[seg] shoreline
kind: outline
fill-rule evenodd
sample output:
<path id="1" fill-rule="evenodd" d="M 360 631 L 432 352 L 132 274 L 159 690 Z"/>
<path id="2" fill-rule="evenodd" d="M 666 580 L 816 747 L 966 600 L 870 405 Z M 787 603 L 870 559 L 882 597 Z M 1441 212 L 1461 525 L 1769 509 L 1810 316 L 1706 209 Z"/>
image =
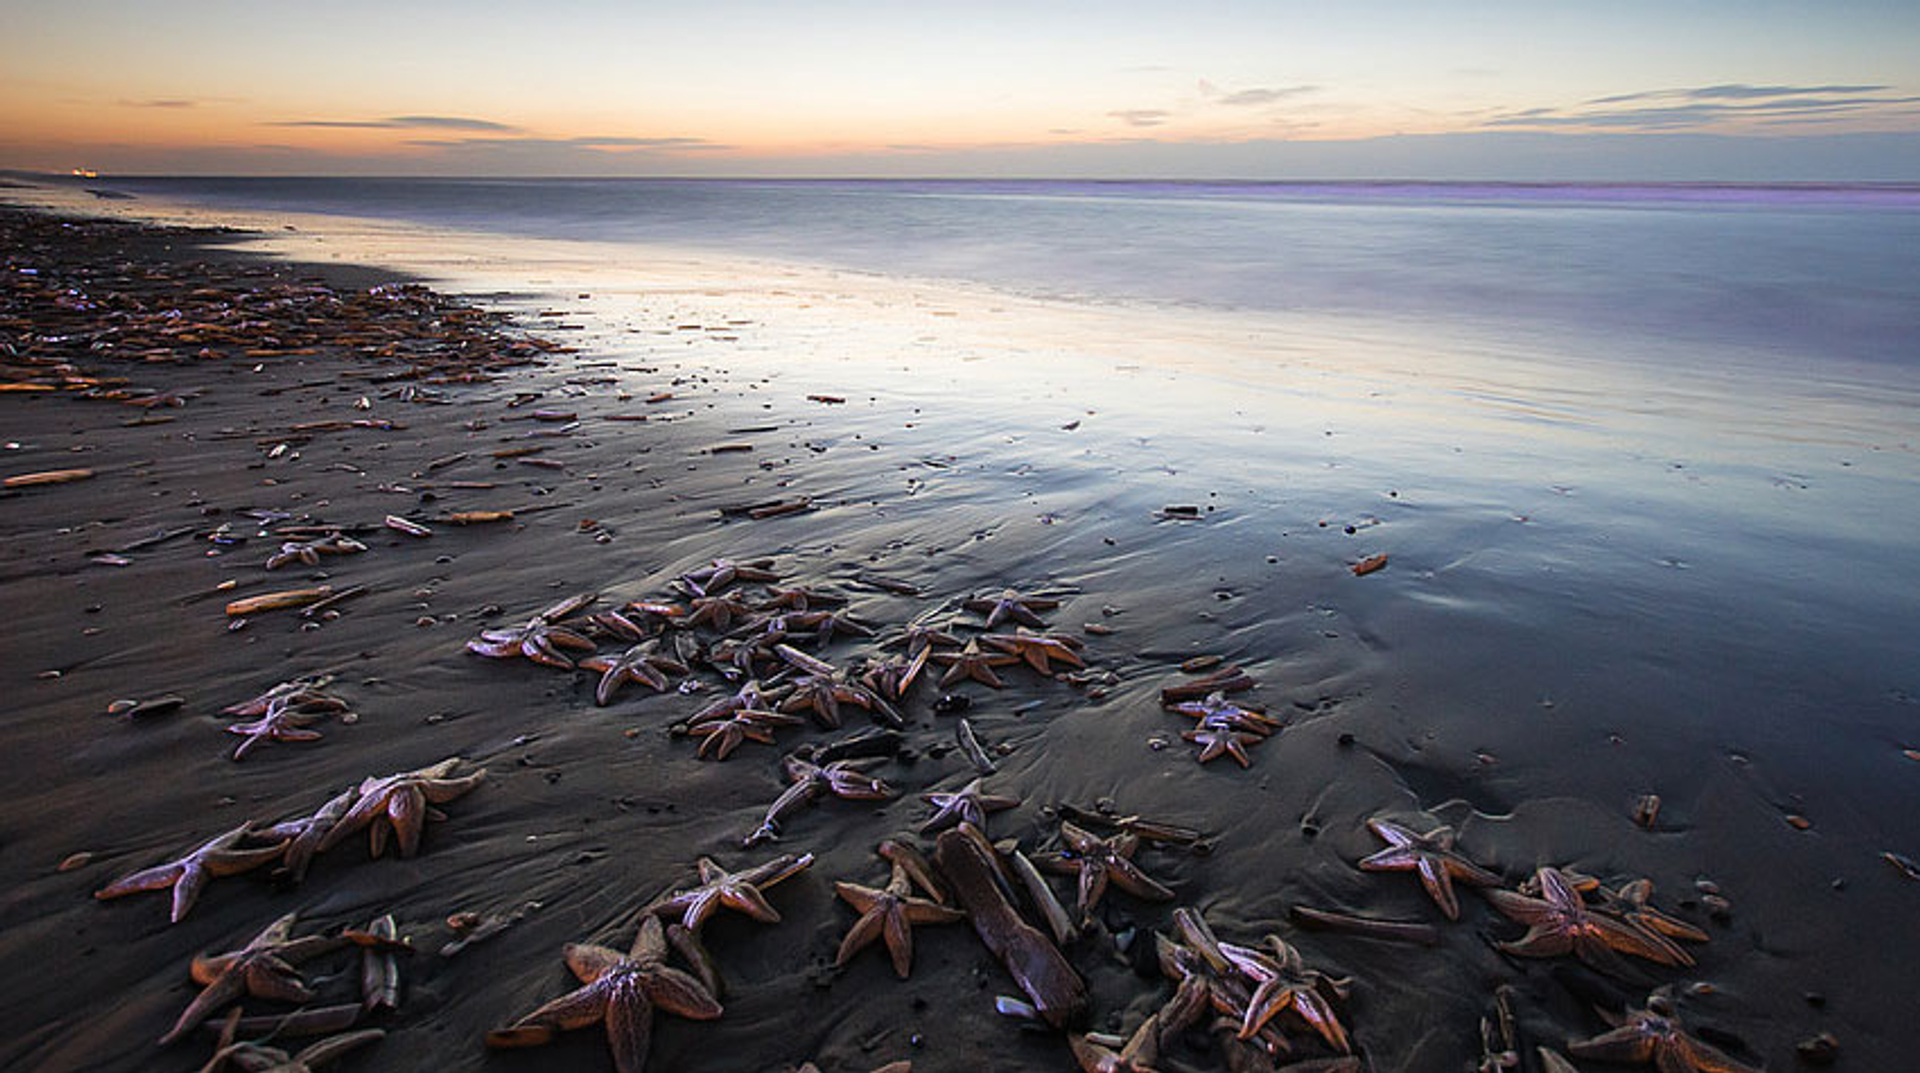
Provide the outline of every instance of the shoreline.
<path id="1" fill-rule="evenodd" d="M 1778 1066 L 1797 1040 L 1837 1021 L 1847 1058 L 1868 1062 L 1893 1040 L 1845 994 L 1832 1018 L 1763 985 L 1804 972 L 1821 931 L 1788 932 L 1786 966 L 1741 978 L 1760 945 L 1744 914 L 1788 921 L 1806 894 L 1769 895 L 1712 845 L 1685 832 L 1722 811 L 1759 846 L 1800 834 L 1751 829 L 1794 796 L 1728 764 L 1709 792 L 1678 791 L 1688 759 L 1639 755 L 1624 782 L 1663 792 L 1683 826 L 1636 843 L 1625 791 L 1551 761 L 1597 736 L 1567 722 L 1533 733 L 1431 720 L 1375 635 L 1405 621 L 1368 587 L 1408 569 L 1409 547 L 1379 579 L 1339 576 L 1388 503 L 1346 506 L 1361 532 L 1216 578 L 1208 525 L 1145 516 L 1174 501 L 1153 485 L 1101 510 L 1096 474 L 1056 465 L 1052 483 L 1020 471 L 1055 450 L 1082 451 L 1067 431 L 999 420 L 943 457 L 928 450 L 969 415 L 917 414 L 910 433 L 883 401 L 811 402 L 790 381 L 716 369 L 705 358 L 588 352 L 486 385 L 444 386 L 452 405 L 391 399 L 327 355 L 140 369 L 160 391 L 203 390 L 150 427 L 108 402 L 0 399 L 38 452 L 7 452 L 8 472 L 98 461 L 92 481 L 14 497 L 54 517 L 8 524 L 12 665 L 63 676 L 25 681 L 9 744 L 36 767 L 62 772 L 22 804 L 35 829 L 9 832 L 15 956 L 45 958 L 78 942 L 140 986 L 86 1038 L 58 995 L 10 996 L 46 1027 L 9 1060 L 147 1068 L 147 1041 L 184 1005 L 184 958 L 237 941 L 295 907 L 331 925 L 394 908 L 423 949 L 441 944 L 447 913 L 543 907 L 453 959 L 417 952 L 401 970 L 422 1001 L 402 1008 L 368 1067 L 431 1061 L 450 1068 L 527 1068 L 544 1060 L 604 1063 L 600 1034 L 582 1030 L 541 1053 L 486 1055 L 477 1035 L 561 992 L 560 943 L 593 937 L 623 946 L 634 906 L 687 881 L 700 852 L 737 866 L 784 848 L 821 859 L 771 897 L 790 921 L 766 930 L 737 919 L 718 924 L 711 942 L 738 994 L 715 1025 L 656 1019 L 655 1067 L 708 1068 L 820 1061 L 830 1072 L 904 1057 L 938 1070 L 969 1049 L 1008 1045 L 1019 1063 L 1064 1064 L 1060 1035 L 1020 1033 L 989 1007 L 1011 984 L 965 929 L 929 929 L 905 986 L 869 954 L 836 975 L 823 969 L 851 916 L 833 901 L 829 880 L 879 881 L 871 844 L 919 825 L 919 791 L 952 788 L 970 776 L 928 689 L 908 709 L 913 763 L 891 762 L 884 775 L 906 792 L 876 809 L 826 801 L 801 816 L 781 845 L 742 853 L 737 841 L 779 790 L 778 754 L 840 736 L 807 728 L 716 765 L 664 731 L 696 700 L 629 689 L 608 709 L 592 704 L 592 676 L 497 664 L 459 650 L 481 628 L 513 624 L 572 591 L 602 591 L 604 604 L 670 595 L 672 578 L 712 558 L 774 557 L 793 581 L 840 590 L 889 633 L 909 620 L 963 618 L 958 600 L 1010 587 L 1062 597 L 1048 623 L 1082 636 L 1104 693 L 1026 677 L 1002 693 L 966 686 L 982 738 L 1009 749 L 991 783 L 1027 798 L 995 836 L 1051 837 L 1042 805 L 1114 799 L 1120 809 L 1208 830 L 1217 848 L 1207 859 L 1144 850 L 1144 865 L 1241 942 L 1284 920 L 1283 902 L 1432 920 L 1418 887 L 1352 871 L 1378 845 L 1359 823 L 1376 812 L 1453 820 L 1476 856 L 1516 882 L 1534 862 L 1656 872 L 1659 902 L 1684 898 L 1685 876 L 1713 875 L 1737 894 L 1738 929 L 1718 925 L 1707 949 L 1732 1001 L 1698 997 L 1686 1009 Z M 457 753 L 486 766 L 489 781 L 429 827 L 421 856 L 403 865 L 336 849 L 292 892 L 244 877 L 215 882 L 187 922 L 169 929 L 156 894 L 95 906 L 85 891 L 252 817 L 265 823 L 318 804 L 326 789 Z M 1300 937 L 1312 963 L 1352 972 L 1362 985 L 1348 1028 L 1385 1068 L 1442 1047 L 1446 1069 L 1469 1057 L 1484 992 L 1435 998 L 1459 970 L 1520 985 L 1529 1039 L 1552 1044 L 1599 1028 L 1544 964 L 1514 965 L 1472 934 L 1513 931 L 1481 906 L 1429 963 L 1374 944 Z M 250 506 L 310 512 L 318 523 L 373 524 L 396 505 L 420 512 L 520 509 L 515 530 L 441 528 L 427 541 L 380 533 L 366 553 L 321 563 L 328 580 L 371 588 L 315 629 L 281 611 L 228 635 L 213 579 L 270 589 L 265 538 L 209 560 L 203 533 Z M 1240 661 L 1291 724 L 1242 771 L 1194 765 L 1154 695 L 1193 655 Z M 234 765 L 217 710 L 287 678 L 328 668 L 364 718 L 313 743 L 274 743 Z M 1096 1028 L 1127 1033 L 1165 994 L 1096 939 L 1074 951 L 1095 989 Z M 102 714 L 127 691 L 188 697 L 186 710 L 145 723 Z M 108 549 L 186 525 L 194 534 L 132 555 L 127 567 L 88 565 L 72 538 Z M 1166 929 L 1161 909 L 1119 897 L 1103 936 Z M 400 420 L 405 429 L 338 429 L 292 445 L 287 428 L 304 420 Z M 755 521 L 722 509 L 806 495 L 814 510 Z M 575 409 L 582 428 L 551 439 L 521 413 Z M 1900 904 L 1859 855 L 1856 903 Z M 873 573 L 913 585 L 921 599 L 860 584 Z M 831 646 L 836 665 L 872 650 L 859 640 Z M 631 381 L 680 396 L 650 407 Z M 53 868 L 75 850 L 97 855 L 72 873 Z M 96 781 L 128 781 L 102 805 Z M 473 476 L 495 489 L 437 487 Z M 1231 539 L 1232 508 L 1212 531 Z M 1207 1067 L 1199 1049 L 1174 1064 Z"/>

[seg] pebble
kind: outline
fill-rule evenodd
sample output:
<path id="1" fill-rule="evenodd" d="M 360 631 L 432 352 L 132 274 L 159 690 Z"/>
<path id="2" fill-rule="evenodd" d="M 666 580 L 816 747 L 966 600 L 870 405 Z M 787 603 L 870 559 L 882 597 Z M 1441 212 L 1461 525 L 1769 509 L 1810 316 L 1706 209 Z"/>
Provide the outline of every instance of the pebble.
<path id="1" fill-rule="evenodd" d="M 1837 1060 L 1840 1043 L 1830 1032 L 1824 1032 L 1796 1043 L 1796 1051 L 1801 1060 L 1811 1065 L 1826 1066 L 1833 1064 Z"/>

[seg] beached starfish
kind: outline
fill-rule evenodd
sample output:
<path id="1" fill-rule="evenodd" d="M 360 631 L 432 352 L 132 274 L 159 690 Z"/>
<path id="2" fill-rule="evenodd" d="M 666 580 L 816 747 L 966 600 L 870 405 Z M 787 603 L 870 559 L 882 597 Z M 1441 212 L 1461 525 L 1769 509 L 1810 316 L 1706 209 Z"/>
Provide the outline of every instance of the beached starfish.
<path id="1" fill-rule="evenodd" d="M 984 833 L 987 825 L 987 814 L 1016 807 L 1021 802 L 1020 798 L 998 795 L 988 795 L 981 791 L 981 778 L 974 778 L 957 792 L 927 792 L 920 796 L 935 807 L 935 813 L 921 828 L 921 834 L 933 833 L 966 821 Z"/>
<path id="2" fill-rule="evenodd" d="M 783 771 L 791 783 L 769 808 L 760 826 L 746 838 L 746 845 L 777 838 L 783 821 L 822 796 L 830 795 L 851 800 L 881 800 L 892 796 L 895 791 L 883 781 L 865 774 L 863 770 L 881 762 L 883 758 L 864 760 L 844 759 L 821 765 L 798 755 L 790 755 L 783 759 Z"/>
<path id="3" fill-rule="evenodd" d="M 1534 898 L 1506 890 L 1488 890 L 1483 893 L 1502 914 L 1529 927 L 1529 931 L 1518 941 L 1499 943 L 1500 949 L 1522 956 L 1549 957 L 1571 952 L 1597 969 L 1618 974 L 1625 969 L 1613 952 L 1620 951 L 1665 965 L 1691 964 L 1691 958 L 1671 941 L 1658 934 L 1589 908 L 1580 895 L 1556 868 L 1542 867 L 1537 874 L 1543 898 Z"/>
<path id="4" fill-rule="evenodd" d="M 703 760 L 711 754 L 716 761 L 724 761 L 743 743 L 748 740 L 770 745 L 775 744 L 774 727 L 800 725 L 804 720 L 781 712 L 741 709 L 727 716 L 689 725 L 686 733 L 702 739 L 696 755 Z"/>
<path id="5" fill-rule="evenodd" d="M 663 895 L 644 910 L 649 916 L 678 917 L 687 931 L 696 935 L 707 920 L 721 907 L 732 908 L 762 922 L 773 923 L 780 921 L 780 915 L 766 900 L 763 891 L 804 870 L 814 861 L 811 853 L 802 855 L 785 854 L 740 872 L 728 872 L 709 857 L 698 858 L 697 866 L 701 882 L 699 886 Z"/>
<path id="6" fill-rule="evenodd" d="M 1200 727 L 1182 733 L 1183 739 L 1191 743 L 1201 744 L 1202 748 L 1197 755 L 1197 762 L 1204 764 L 1223 755 L 1229 756 L 1243 768 L 1250 766 L 1250 758 L 1244 747 L 1265 740 L 1258 734 L 1242 733 L 1226 728 L 1203 723 Z"/>
<path id="7" fill-rule="evenodd" d="M 821 616 L 814 628 L 813 640 L 816 647 L 823 648 L 832 643 L 838 635 L 869 638 L 874 636 L 875 630 L 871 625 L 844 612 L 819 612 Z"/>
<path id="8" fill-rule="evenodd" d="M 259 832 L 267 837 L 288 839 L 282 867 L 296 884 L 303 880 L 312 858 L 318 851 L 321 842 L 347 812 L 360 793 L 357 787 L 350 788 L 330 799 L 311 815 L 278 823 Z"/>
<path id="9" fill-rule="evenodd" d="M 970 639 L 958 653 L 934 652 L 932 659 L 948 667 L 939 684 L 944 688 L 967 677 L 997 689 L 1004 687 L 1004 682 L 992 668 L 1019 662 L 1019 657 L 1010 654 L 982 651 L 976 639 Z"/>
<path id="10" fill-rule="evenodd" d="M 426 821 L 431 818 L 445 819 L 432 805 L 448 803 L 475 788 L 485 776 L 484 768 L 459 778 L 449 777 L 461 761 L 455 756 L 425 768 L 378 778 L 369 777 L 360 783 L 358 800 L 321 840 L 317 848 L 323 852 L 364 827 L 369 830 L 370 856 L 379 858 L 384 850 L 389 827 L 395 836 L 400 857 L 409 858 L 415 856 Z"/>
<path id="11" fill-rule="evenodd" d="M 1018 657 L 1043 676 L 1053 675 L 1051 662 L 1056 660 L 1075 667 L 1085 667 L 1084 662 L 1078 654 L 1084 644 L 1076 639 L 1065 635 L 1046 633 L 1035 633 L 1020 627 L 1012 634 L 985 634 L 978 639 L 990 646 Z"/>
<path id="12" fill-rule="evenodd" d="M 382 1029 L 365 1029 L 333 1035 L 309 1045 L 295 1053 L 252 1040 L 235 1041 L 233 1029 L 239 1026 L 239 1011 L 237 1007 L 223 1029 L 212 1058 L 200 1069 L 200 1073 L 222 1073 L 230 1065 L 248 1073 L 306 1073 L 323 1068 L 355 1049 L 383 1039 L 386 1034 Z"/>
<path id="13" fill-rule="evenodd" d="M 245 738 L 232 753 L 232 760 L 239 761 L 264 741 L 308 741 L 321 739 L 322 734 L 306 727 L 322 718 L 321 714 L 306 712 L 282 700 L 274 702 L 260 718 L 251 722 L 231 724 L 226 728 L 228 732 Z"/>
<path id="14" fill-rule="evenodd" d="M 1222 950 L 1222 945 L 1197 910 L 1183 907 L 1174 910 L 1172 916 L 1179 942 L 1155 933 L 1156 957 L 1164 975 L 1177 982 L 1176 992 L 1160 1010 L 1162 1041 L 1199 1022 L 1210 1010 L 1224 1016 L 1213 1026 L 1227 1037 L 1222 1041 L 1229 1053 L 1242 1046 L 1237 1035 L 1252 1005 L 1252 995 L 1245 980 Z M 1268 1055 L 1285 1054 L 1291 1047 L 1275 1026 L 1266 1023 L 1257 1028 L 1255 1038 Z"/>
<path id="15" fill-rule="evenodd" d="M 654 635 L 655 631 L 649 628 L 648 624 L 630 617 L 621 610 L 606 610 L 589 615 L 587 621 L 596 635 L 629 642 L 640 642 Z"/>
<path id="16" fill-rule="evenodd" d="M 1400 824 L 1375 818 L 1367 821 L 1369 829 L 1388 843 L 1388 847 L 1361 860 L 1357 866 L 1366 871 L 1415 871 L 1430 896 L 1450 920 L 1459 920 L 1459 906 L 1452 884 L 1455 879 L 1476 886 L 1494 886 L 1500 881 L 1498 876 L 1466 859 L 1453 849 L 1455 835 L 1451 827 L 1443 825 L 1425 834 L 1416 834 Z"/>
<path id="17" fill-rule="evenodd" d="M 677 579 L 696 596 L 710 596 L 737 581 L 771 582 L 779 580 L 779 575 L 771 570 L 772 559 L 765 559 L 741 563 L 723 559 L 714 559 L 710 565 L 684 574 Z"/>
<path id="18" fill-rule="evenodd" d="M 479 637 L 467 643 L 467 650 L 493 658 L 506 658 L 519 655 L 539 663 L 570 670 L 575 664 L 558 650 L 565 648 L 581 651 L 592 651 L 596 646 L 592 640 L 573 630 L 556 624 L 596 599 L 593 594 L 577 594 L 541 612 L 520 627 L 484 630 Z"/>
<path id="19" fill-rule="evenodd" d="M 923 669 L 931 651 L 930 646 L 924 646 L 910 658 L 899 655 L 890 656 L 882 660 L 870 660 L 862 671 L 861 679 L 870 689 L 894 701 L 901 701 Z"/>
<path id="20" fill-rule="evenodd" d="M 835 965 L 840 966 L 876 939 L 884 939 L 894 968 L 899 979 L 909 978 L 912 959 L 912 926 L 950 923 L 965 919 L 964 912 L 913 895 L 912 881 L 908 870 L 895 864 L 885 889 L 876 889 L 844 881 L 835 881 L 835 893 L 862 915 L 845 935 L 836 955 Z"/>
<path id="21" fill-rule="evenodd" d="M 1243 706 L 1228 700 L 1224 692 L 1214 692 L 1202 700 L 1181 702 L 1170 705 L 1169 710 L 1195 718 L 1199 726 L 1212 725 L 1266 736 L 1281 728 L 1282 723 L 1264 714 L 1264 709 L 1258 706 Z"/>
<path id="22" fill-rule="evenodd" d="M 222 714 L 239 717 L 260 717 L 277 705 L 309 713 L 330 712 L 344 712 L 350 709 L 346 700 L 322 691 L 334 678 L 329 674 L 316 674 L 292 679 L 278 684 L 254 698 L 223 708 Z"/>
<path id="23" fill-rule="evenodd" d="M 297 561 L 308 566 L 319 566 L 321 554 L 335 555 L 361 553 L 367 551 L 367 546 L 358 541 L 340 534 L 303 541 L 289 541 L 282 544 L 279 551 L 268 559 L 264 565 L 270 571 Z"/>
<path id="24" fill-rule="evenodd" d="M 596 688 L 596 703 L 602 706 L 609 704 L 621 685 L 630 682 L 643 684 L 658 692 L 666 692 L 670 687 L 666 674 L 687 675 L 690 669 L 678 660 L 659 654 L 656 644 L 635 644 L 617 656 L 595 656 L 579 661 L 580 668 L 604 672 Z"/>
<path id="25" fill-rule="evenodd" d="M 1060 874 L 1078 874 L 1078 908 L 1084 916 L 1097 906 L 1110 883 L 1128 893 L 1146 900 L 1162 901 L 1174 899 L 1174 892 L 1145 874 L 1131 859 L 1138 846 L 1138 836 L 1125 832 L 1103 839 L 1067 821 L 1062 821 L 1059 831 L 1067 847 L 1066 852 L 1039 856 L 1035 862 Z"/>
<path id="26" fill-rule="evenodd" d="M 909 656 L 916 656 L 930 647 L 960 647 L 963 642 L 960 638 L 932 625 L 918 624 L 907 626 L 900 641 L 904 646 Z"/>
<path id="27" fill-rule="evenodd" d="M 1046 625 L 1036 612 L 1053 610 L 1059 606 L 1060 600 L 1023 595 L 1011 589 L 1005 589 L 997 597 L 968 599 L 964 604 L 966 609 L 986 615 L 985 627 L 992 630 L 1004 621 L 1010 621 L 1023 625 L 1042 628 Z"/>
<path id="28" fill-rule="evenodd" d="M 787 691 L 784 687 L 766 689 L 758 679 L 746 681 L 734 694 L 712 701 L 693 714 L 687 721 L 690 726 L 728 718 L 744 712 L 769 712 L 774 710 Z"/>
<path id="29" fill-rule="evenodd" d="M 624 956 L 614 949 L 592 944 L 567 944 L 562 953 L 568 967 L 584 986 L 547 1003 L 505 1028 L 488 1032 L 484 1040 L 491 1047 L 524 1047 L 548 1042 L 555 1031 L 577 1029 L 604 1021 L 616 1069 L 622 1073 L 641 1073 L 649 1050 L 652 1015 L 656 1007 L 689 1019 L 710 1020 L 721 1016 L 722 1006 L 698 979 L 666 964 L 667 947 L 661 922 L 651 914 L 643 917 L 632 948 Z"/>
<path id="30" fill-rule="evenodd" d="M 847 703 L 878 713 L 896 726 L 904 725 L 904 719 L 881 697 L 864 687 L 847 681 L 844 675 L 825 662 L 784 644 L 775 645 L 774 652 L 780 659 L 804 673 L 792 682 L 793 691 L 781 705 L 780 710 L 787 713 L 810 710 L 819 724 L 828 729 L 841 726 L 840 704 Z"/>
<path id="31" fill-rule="evenodd" d="M 103 901 L 137 892 L 173 888 L 171 922 L 182 920 L 212 877 L 243 873 L 277 859 L 288 845 L 284 839 L 269 846 L 240 849 L 240 843 L 254 833 L 249 821 L 206 842 L 182 858 L 129 874 L 96 891 L 94 897 Z"/>
<path id="32" fill-rule="evenodd" d="M 780 609 L 791 611 L 806 612 L 813 610 L 815 605 L 836 606 L 846 604 L 846 598 L 830 593 L 825 593 L 802 586 L 775 590 L 768 599 L 757 605 L 757 609 L 765 611 Z"/>
<path id="33" fill-rule="evenodd" d="M 192 978 L 204 987 L 159 1042 L 167 1045 L 201 1024 L 207 1017 L 244 993 L 272 1000 L 300 1003 L 313 997 L 294 967 L 300 962 L 341 947 L 349 941 L 342 936 L 309 936 L 298 939 L 290 937 L 297 914 L 288 913 L 276 920 L 237 951 L 212 956 L 196 956 L 189 967 Z"/>
<path id="34" fill-rule="evenodd" d="M 1083 1073 L 1154 1073 L 1162 1034 L 1160 1015 L 1150 1014 L 1121 1045 L 1118 1050 L 1085 1034 L 1069 1034 L 1067 1038 L 1070 1051 Z"/>
<path id="35" fill-rule="evenodd" d="M 1237 1034 L 1239 1039 L 1250 1039 L 1274 1016 L 1289 1008 L 1321 1035 L 1329 1045 L 1342 1054 L 1351 1053 L 1351 1043 L 1327 996 L 1344 997 L 1347 981 L 1332 979 L 1315 970 L 1307 969 L 1298 951 L 1271 934 L 1265 939 L 1265 951 L 1223 942 L 1218 947 L 1236 969 L 1256 985 Z"/>
<path id="36" fill-rule="evenodd" d="M 1663 1073 L 1758 1073 L 1753 1068 L 1738 1062 L 1709 1045 L 1687 1034 L 1679 1022 L 1670 997 L 1662 990 L 1650 995 L 1644 1008 L 1627 1012 L 1624 1018 L 1605 1014 L 1616 1027 L 1590 1039 L 1568 1042 L 1568 1050 L 1576 1056 L 1610 1062 L 1650 1063 Z"/>
<path id="37" fill-rule="evenodd" d="M 684 619 L 684 625 L 690 629 L 706 626 L 721 632 L 731 630 L 735 623 L 746 621 L 753 613 L 743 601 L 727 596 L 701 596 L 692 600 L 690 614 Z"/>

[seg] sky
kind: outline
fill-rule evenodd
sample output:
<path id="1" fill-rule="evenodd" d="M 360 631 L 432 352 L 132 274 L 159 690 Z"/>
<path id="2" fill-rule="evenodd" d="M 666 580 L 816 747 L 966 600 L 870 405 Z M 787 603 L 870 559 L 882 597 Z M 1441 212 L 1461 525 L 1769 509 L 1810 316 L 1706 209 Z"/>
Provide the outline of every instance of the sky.
<path id="1" fill-rule="evenodd" d="M 1560 178 L 1920 180 L 1920 2 L 1728 0 L 1357 3 L 975 2 L 541 2 L 346 0 L 297 5 L 266 0 L 8 0 L 0 6 L 0 169 L 192 174 L 994 176 L 1257 178 Z"/>

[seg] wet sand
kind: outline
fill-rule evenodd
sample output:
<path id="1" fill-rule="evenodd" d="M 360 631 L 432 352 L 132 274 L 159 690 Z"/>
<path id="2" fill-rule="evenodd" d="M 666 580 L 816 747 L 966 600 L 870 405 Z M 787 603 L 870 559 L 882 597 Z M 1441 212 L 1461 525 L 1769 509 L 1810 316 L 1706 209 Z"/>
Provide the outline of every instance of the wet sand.
<path id="1" fill-rule="evenodd" d="M 885 804 L 826 801 L 798 816 L 777 846 L 739 847 L 781 788 L 780 753 L 851 734 L 800 726 L 715 764 L 667 729 L 725 687 L 710 671 L 702 697 L 626 689 L 611 707 L 593 704 L 594 675 L 471 655 L 464 642 L 583 590 L 606 606 L 673 595 L 672 579 L 715 558 L 772 558 L 783 582 L 837 591 L 887 638 L 909 622 L 977 623 L 960 601 L 1010 587 L 1060 598 L 1047 623 L 1085 640 L 1091 689 L 1007 668 L 1008 688 L 954 687 L 999 766 L 987 788 L 1023 798 L 989 833 L 1053 846 L 1052 805 L 1100 803 L 1207 832 L 1211 854 L 1143 848 L 1138 862 L 1236 942 L 1279 930 L 1318 968 L 1356 979 L 1345 1023 L 1375 1069 L 1459 1069 L 1479 1055 L 1478 1023 L 1497 984 L 1512 983 L 1524 1038 L 1553 1046 L 1603 1030 L 1592 1004 L 1635 1004 L 1653 984 L 1712 985 L 1681 1000 L 1683 1019 L 1747 1061 L 1791 1069 L 1795 1042 L 1829 1030 L 1852 1068 L 1897 1068 L 1916 885 L 1877 856 L 1900 845 L 1920 769 L 1892 728 L 1913 723 L 1888 650 L 1862 650 L 1857 678 L 1748 675 L 1767 652 L 1711 603 L 1661 605 L 1664 579 L 1578 595 L 1581 559 L 1618 541 L 1542 511 L 1566 492 L 1531 485 L 1527 501 L 1462 502 L 1421 483 L 1417 449 L 1371 469 L 1372 495 L 1313 475 L 1327 459 L 1300 453 L 1297 485 L 1196 487 L 1178 475 L 1194 452 L 1252 434 L 1175 412 L 1164 429 L 1107 429 L 1064 395 L 1004 408 L 967 394 L 965 370 L 935 369 L 924 397 L 887 394 L 860 367 L 736 368 L 680 340 L 748 334 L 754 325 L 663 319 L 627 349 L 556 354 L 482 384 L 428 384 L 445 402 L 403 401 L 396 366 L 341 352 L 123 363 L 65 342 L 33 345 L 142 387 L 197 395 L 149 409 L 63 392 L 3 396 L 6 474 L 87 466 L 91 480 L 9 492 L 3 511 L 10 711 L 1 734 L 15 780 L 5 823 L 7 1005 L 20 1026 L 0 1058 L 27 1068 L 197 1068 L 205 1046 L 152 1046 L 193 993 L 185 966 L 195 951 L 231 949 L 286 911 L 328 930 L 392 912 L 418 951 L 402 963 L 407 996 L 383 1041 L 347 1068 L 606 1066 L 601 1032 L 573 1032 L 539 1052 L 487 1053 L 480 1036 L 571 987 L 558 952 L 567 941 L 627 945 L 639 906 L 690 881 L 700 854 L 739 868 L 782 850 L 817 854 L 812 869 L 770 891 L 778 926 L 723 913 L 706 935 L 729 983 L 721 1021 L 656 1018 L 651 1069 L 864 1069 L 908 1057 L 922 1070 L 1068 1066 L 1062 1035 L 1023 1029 L 991 1009 L 1014 985 L 965 927 L 916 930 L 913 978 L 900 983 L 877 952 L 829 967 L 852 914 L 832 896 L 832 879 L 880 885 L 876 842 L 918 829 L 924 790 L 956 788 L 974 775 L 925 681 L 905 704 L 910 754 L 875 772 L 903 792 Z M 1613 981 L 1568 959 L 1518 960 L 1491 945 L 1522 932 L 1471 894 L 1448 925 L 1409 876 L 1361 873 L 1372 816 L 1458 827 L 1462 850 L 1515 885 L 1541 863 L 1654 882 L 1656 904 L 1709 930 L 1698 967 Z M 162 893 L 95 903 L 92 890 L 240 824 L 305 814 L 349 784 L 454 755 L 487 769 L 487 781 L 429 824 L 418 858 L 370 861 L 359 838 L 323 854 L 297 888 L 256 873 L 213 881 L 187 919 L 169 927 Z M 1286 729 L 1252 749 L 1252 767 L 1196 763 L 1157 694 L 1202 654 L 1242 665 Z M 1093 1028 L 1127 1032 L 1171 992 L 1140 951 L 1169 908 L 1112 893 L 1071 957 L 1093 990 Z M 106 229 L 80 240 L 10 240 L 10 265 L 66 275 L 121 261 L 170 266 L 209 257 L 216 273 L 269 271 L 363 289 L 379 276 L 208 252 L 213 237 Z M 270 743 L 236 764 L 220 710 L 293 676 L 325 671 L 359 718 L 321 723 L 322 741 Z M 369 551 L 269 572 L 260 565 L 279 544 L 239 513 L 254 508 L 355 527 Z M 1298 929 L 1285 922 L 1292 904 L 1442 924 L 1434 950 Z M 229 630 L 227 599 L 320 582 L 368 587 L 327 620 L 277 610 Z M 448 914 L 522 910 L 517 924 L 448 958 Z M 358 962 L 338 954 L 309 973 L 328 1000 L 354 1000 Z M 183 709 L 141 720 L 107 715 L 112 700 L 175 693 Z M 1470 561 L 1546 561 L 1490 595 Z M 1212 1069 L 1216 1046 L 1197 1032 L 1164 1065 Z M 798 496 L 810 511 L 753 521 L 730 509 Z M 88 555 L 189 526 L 193 531 L 100 566 Z M 1809 736 L 1804 720 L 1839 710 L 1868 732 Z M 436 521 L 454 511 L 509 509 L 513 522 L 461 527 Z M 520 317 L 526 334 L 571 342 L 566 317 Z M 429 522 L 424 541 L 376 528 L 387 513 Z M 854 637 L 820 653 L 843 667 L 878 649 Z M 540 408 L 578 414 L 569 435 L 541 436 Z M 404 425 L 291 434 L 296 423 L 338 420 Z M 1633 823 L 1635 800 L 1663 795 L 1652 831 Z M 217 548 L 205 534 L 231 521 L 248 542 Z M 1702 879 L 1732 903 L 1719 920 L 1701 902 Z M 1383 550 L 1390 566 L 1361 579 L 1347 566 Z M 192 282 L 137 284 L 157 305 Z M 1796 628 L 1823 631 L 1828 611 L 1811 605 Z M 909 596 L 861 581 L 875 574 L 913 587 Z M 1542 651 L 1573 633 L 1588 650 Z"/>

